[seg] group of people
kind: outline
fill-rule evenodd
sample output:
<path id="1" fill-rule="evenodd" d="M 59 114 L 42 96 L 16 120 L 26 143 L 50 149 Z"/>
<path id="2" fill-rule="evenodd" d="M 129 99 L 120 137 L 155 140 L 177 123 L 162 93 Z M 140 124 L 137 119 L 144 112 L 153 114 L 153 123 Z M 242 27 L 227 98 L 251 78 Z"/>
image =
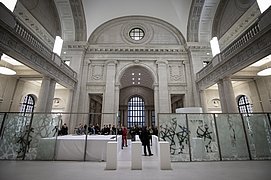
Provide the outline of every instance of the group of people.
<path id="1" fill-rule="evenodd" d="M 87 126 L 85 123 L 84 127 L 82 123 L 81 122 L 77 128 L 75 128 L 75 133 L 78 135 L 86 135 L 84 134 L 93 135 L 116 135 L 117 129 L 113 124 L 111 127 L 111 124 L 107 125 L 104 125 L 103 128 L 100 128 L 99 125 L 100 124 L 92 125 Z"/>
<path id="2" fill-rule="evenodd" d="M 104 125 L 102 129 L 101 127 L 100 129 L 99 124 L 87 126 L 86 123 L 84 126 L 81 122 L 77 128 L 75 128 L 76 135 L 81 135 L 87 135 L 85 134 L 92 135 L 121 135 L 122 137 L 122 148 L 124 147 L 128 147 L 127 141 L 128 131 L 127 127 L 123 126 L 114 127 L 116 126 L 114 125 Z M 158 131 L 157 127 L 151 127 L 153 126 L 147 127 L 148 126 L 139 127 L 135 125 L 129 129 L 129 133 L 131 137 L 131 141 L 136 141 L 136 135 L 138 135 L 141 141 L 144 148 L 144 155 L 147 156 L 147 150 L 150 157 L 151 156 L 154 154 L 152 154 L 150 146 L 152 145 L 152 135 L 154 135 L 158 136 Z M 61 128 L 59 132 L 59 135 L 67 135 L 68 133 L 68 128 L 66 124 L 67 123 L 64 123 Z"/>

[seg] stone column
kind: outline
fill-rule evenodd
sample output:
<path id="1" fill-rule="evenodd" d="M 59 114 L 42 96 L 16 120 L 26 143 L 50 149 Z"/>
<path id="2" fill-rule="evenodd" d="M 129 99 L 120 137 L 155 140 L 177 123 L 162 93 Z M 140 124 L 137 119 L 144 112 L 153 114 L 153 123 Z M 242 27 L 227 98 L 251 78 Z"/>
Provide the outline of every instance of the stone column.
<path id="1" fill-rule="evenodd" d="M 226 100 L 227 106 L 227 112 L 230 113 L 238 113 L 237 103 L 235 97 L 233 88 L 232 84 L 231 79 L 230 77 L 227 77 L 223 79 L 223 81 L 224 95 Z"/>
<path id="2" fill-rule="evenodd" d="M 72 112 L 72 106 L 74 91 L 72 89 L 68 89 L 68 95 L 67 102 L 65 108 L 65 110 L 63 111 L 70 113 Z M 64 114 L 62 115 L 63 121 L 63 123 L 66 123 L 68 125 L 69 129 L 69 133 L 73 133 L 73 130 L 69 127 L 71 127 L 70 121 L 71 123 L 71 114 Z"/>
<path id="3" fill-rule="evenodd" d="M 193 81 L 192 83 L 192 79 L 191 79 L 193 75 L 192 75 L 190 70 L 190 66 L 189 62 L 185 61 L 183 61 L 183 62 L 185 73 L 187 88 L 186 93 L 184 98 L 185 100 L 185 107 L 194 107 L 195 105 L 195 103 L 193 93 L 194 92 L 193 87 L 194 85 L 195 87 L 195 83 Z M 194 95 L 197 96 L 199 95 Z M 193 85 L 191 84 L 193 83 Z"/>
<path id="4" fill-rule="evenodd" d="M 121 123 L 122 123 L 122 126 L 123 124 L 126 128 L 128 124 L 128 109 L 127 107 L 124 111 L 123 120 Z"/>
<path id="5" fill-rule="evenodd" d="M 159 90 L 158 95 L 159 93 L 159 112 L 162 113 L 170 113 L 170 102 L 169 98 L 168 87 L 167 66 L 168 62 L 163 60 L 159 60 L 155 62 L 158 66 L 158 76 Z"/>
<path id="6" fill-rule="evenodd" d="M 116 67 L 117 61 L 109 61 L 105 64 L 107 64 L 106 79 L 106 84 L 104 96 L 103 105 L 103 113 L 115 113 L 115 81 Z M 104 114 L 102 120 L 102 126 L 105 124 L 113 124 L 115 116 L 112 114 Z"/>
<path id="7" fill-rule="evenodd" d="M 203 113 L 207 113 L 208 111 L 208 107 L 206 97 L 205 90 L 200 90 L 200 92 L 198 93 L 200 93 L 201 107 L 202 107 Z"/>
<path id="8" fill-rule="evenodd" d="M 119 99 L 120 89 L 120 85 L 116 85 L 115 88 L 115 108 L 114 112 L 116 113 L 115 117 L 117 114 L 119 110 Z"/>
<path id="9" fill-rule="evenodd" d="M 223 80 L 219 80 L 217 83 L 218 86 L 219 96 L 221 107 L 222 113 L 227 113 L 227 111 L 228 113 L 226 100 L 224 90 Z"/>
<path id="10" fill-rule="evenodd" d="M 86 85 L 88 75 L 89 63 L 88 61 L 83 61 L 82 63 L 83 65 L 82 70 L 80 73 L 80 83 L 78 83 L 79 89 L 79 93 L 80 91 L 78 98 L 79 101 L 78 106 L 77 112 L 82 114 L 78 114 L 77 117 L 77 125 L 79 125 L 79 123 L 88 124 L 88 120 L 89 114 L 87 114 L 89 111 L 89 96 L 87 92 Z"/>
<path id="11" fill-rule="evenodd" d="M 55 91 L 56 81 L 53 79 L 50 80 L 49 90 L 47 102 L 46 112 L 51 112 L 52 110 L 53 102 Z"/>
<path id="12" fill-rule="evenodd" d="M 71 116 L 69 124 L 70 124 L 70 128 L 69 128 L 73 133 L 74 129 L 74 128 L 78 126 L 80 122 L 83 122 L 82 117 L 79 113 L 78 115 L 77 112 L 83 112 L 82 106 L 86 100 L 86 95 L 82 93 L 86 93 L 86 90 L 82 92 L 83 88 L 86 88 L 86 82 L 84 82 L 84 74 L 88 72 L 85 72 L 85 67 L 88 67 L 89 61 L 85 56 L 85 54 L 86 50 L 84 48 L 80 49 L 75 48 L 77 49 L 75 49 L 70 50 L 68 55 L 72 57 L 70 66 L 73 69 L 78 73 L 77 76 L 78 81 L 74 89 L 73 90 L 72 102 L 71 107 L 71 112 L 76 112 L 76 113 L 69 115 Z"/>
<path id="13" fill-rule="evenodd" d="M 39 112 L 46 112 L 47 108 L 49 94 L 51 89 L 50 88 L 50 80 L 52 79 L 48 78 L 50 77 L 44 76 L 42 80 L 41 88 L 40 88 L 38 100 L 36 111 Z M 53 91 L 54 93 L 54 90 Z"/>
<path id="14" fill-rule="evenodd" d="M 158 124 L 158 118 L 159 108 L 159 104 L 158 91 L 159 93 L 158 85 L 154 85 L 154 102 L 155 106 L 154 104 L 155 108 L 154 106 L 155 112 L 155 124 Z"/>

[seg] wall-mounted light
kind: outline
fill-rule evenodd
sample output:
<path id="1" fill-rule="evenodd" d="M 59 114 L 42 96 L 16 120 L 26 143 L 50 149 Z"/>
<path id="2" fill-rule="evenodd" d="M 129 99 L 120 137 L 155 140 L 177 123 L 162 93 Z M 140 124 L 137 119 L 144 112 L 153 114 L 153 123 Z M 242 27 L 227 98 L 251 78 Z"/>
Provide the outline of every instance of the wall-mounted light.
<path id="1" fill-rule="evenodd" d="M 261 12 L 262 13 L 271 6 L 271 1 L 269 0 L 257 0 L 257 3 Z"/>
<path id="2" fill-rule="evenodd" d="M 0 2 L 2 2 L 9 10 L 13 12 L 16 4 L 17 2 L 17 0 L 0 0 Z"/>
<path id="3" fill-rule="evenodd" d="M 53 52 L 59 55 L 60 56 L 62 49 L 63 41 L 61 37 L 60 36 L 56 36 L 54 45 Z"/>
<path id="4" fill-rule="evenodd" d="M 210 41 L 211 48 L 213 57 L 221 52 L 220 51 L 218 40 L 217 37 L 213 37 Z"/>
<path id="5" fill-rule="evenodd" d="M 268 68 L 264 69 L 258 72 L 257 75 L 260 76 L 270 76 L 271 74 L 271 68 Z"/>

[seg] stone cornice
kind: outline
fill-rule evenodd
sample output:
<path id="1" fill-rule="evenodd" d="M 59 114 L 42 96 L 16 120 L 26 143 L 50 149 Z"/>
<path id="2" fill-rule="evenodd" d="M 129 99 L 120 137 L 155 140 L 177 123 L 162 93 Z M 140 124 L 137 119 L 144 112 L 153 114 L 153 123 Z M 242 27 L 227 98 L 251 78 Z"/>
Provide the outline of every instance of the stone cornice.
<path id="1" fill-rule="evenodd" d="M 38 22 L 31 14 L 22 4 L 19 0 L 16 5 L 16 7 L 14 13 L 20 21 L 21 22 L 34 34 L 39 38 L 39 40 L 43 42 L 49 49 L 53 49 L 54 41 L 54 37 Z"/>
<path id="2" fill-rule="evenodd" d="M 147 54 L 160 54 L 158 53 L 165 54 L 176 54 L 187 53 L 186 50 L 177 48 L 176 49 L 174 48 L 171 49 L 167 48 L 100 48 L 96 47 L 98 48 L 88 48 L 88 50 L 87 52 L 100 54 L 100 53 L 104 54 L 105 53 L 116 54 L 114 53 L 121 54 L 132 54 L 136 53 Z"/>

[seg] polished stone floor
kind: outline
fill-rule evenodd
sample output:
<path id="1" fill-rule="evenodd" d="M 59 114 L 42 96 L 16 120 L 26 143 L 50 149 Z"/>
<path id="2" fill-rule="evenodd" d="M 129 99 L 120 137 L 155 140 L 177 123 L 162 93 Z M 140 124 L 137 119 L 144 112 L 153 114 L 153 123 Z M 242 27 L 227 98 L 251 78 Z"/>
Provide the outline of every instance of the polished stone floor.
<path id="1" fill-rule="evenodd" d="M 128 161 L 119 161 L 117 170 L 105 170 L 105 162 L 86 162 L 64 161 L 0 161 L 0 179 L 3 180 L 75 180 L 84 179 L 97 180 L 101 179 L 112 180 L 181 180 L 254 180 L 271 180 L 271 161 L 245 161 L 211 162 L 200 162 L 178 163 L 172 163 L 172 170 L 160 170 L 158 162 L 154 161 L 149 161 L 145 159 L 143 162 L 143 170 L 131 170 L 131 163 Z"/>
<path id="2" fill-rule="evenodd" d="M 142 156 L 142 170 L 131 170 L 130 153 L 129 145 L 126 147 L 119 153 L 117 170 L 105 170 L 106 162 L 87 162 L 65 161 L 8 161 L 0 160 L 0 180 L 82 180 L 98 180 L 102 179 L 109 180 L 256 180 L 271 180 L 271 161 L 234 161 L 212 162 L 193 162 L 171 163 L 172 167 L 172 170 L 160 170 L 158 157 L 155 155 L 150 157 L 148 156 Z"/>

